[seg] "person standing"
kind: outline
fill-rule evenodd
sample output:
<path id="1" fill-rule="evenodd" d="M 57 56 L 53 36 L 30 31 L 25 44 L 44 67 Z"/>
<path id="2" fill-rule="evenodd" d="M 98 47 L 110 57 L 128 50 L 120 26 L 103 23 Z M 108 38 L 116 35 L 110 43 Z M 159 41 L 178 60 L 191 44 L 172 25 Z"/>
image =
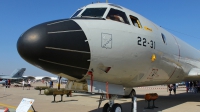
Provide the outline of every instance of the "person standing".
<path id="1" fill-rule="evenodd" d="M 25 82 L 23 78 L 22 85 L 24 91 L 24 88 Z"/>
<path id="2" fill-rule="evenodd" d="M 169 95 L 171 95 L 172 87 L 170 83 L 168 86 L 167 84 L 169 91 Z"/>
<path id="3" fill-rule="evenodd" d="M 193 88 L 194 89 L 193 87 L 194 85 L 193 86 L 193 81 L 190 81 L 190 85 L 189 89 L 190 87 L 189 91 L 192 92 L 194 92 Z"/>
<path id="4" fill-rule="evenodd" d="M 47 86 L 48 81 L 47 80 L 45 82 L 47 88 Z"/>
<path id="5" fill-rule="evenodd" d="M 31 80 L 29 78 L 28 83 L 28 90 L 30 90 L 31 84 Z"/>
<path id="6" fill-rule="evenodd" d="M 193 81 L 193 92 L 196 93 L 197 93 L 197 81 Z"/>
<path id="7" fill-rule="evenodd" d="M 53 88 L 53 82 L 54 81 L 50 80 L 50 88 Z"/>
<path id="8" fill-rule="evenodd" d="M 197 93 L 199 93 L 200 91 L 200 81 L 197 81 Z"/>
<path id="9" fill-rule="evenodd" d="M 5 82 L 5 86 L 7 89 L 8 85 L 8 80 L 6 78 Z"/>
<path id="10" fill-rule="evenodd" d="M 186 87 L 186 91 L 188 94 L 189 88 L 189 82 L 187 81 L 185 83 Z"/>
<path id="11" fill-rule="evenodd" d="M 173 85 L 172 88 L 175 96 L 176 94 L 176 84 L 171 84 Z"/>
<path id="12" fill-rule="evenodd" d="M 51 80 L 52 83 L 50 84 L 52 84 L 51 87 L 52 89 L 53 87 L 53 81 Z"/>
<path id="13" fill-rule="evenodd" d="M 51 81 L 51 80 L 49 80 L 49 88 L 51 88 L 51 84 L 52 86 Z"/>
<path id="14" fill-rule="evenodd" d="M 8 88 L 10 88 L 11 83 L 9 78 L 8 80 Z"/>

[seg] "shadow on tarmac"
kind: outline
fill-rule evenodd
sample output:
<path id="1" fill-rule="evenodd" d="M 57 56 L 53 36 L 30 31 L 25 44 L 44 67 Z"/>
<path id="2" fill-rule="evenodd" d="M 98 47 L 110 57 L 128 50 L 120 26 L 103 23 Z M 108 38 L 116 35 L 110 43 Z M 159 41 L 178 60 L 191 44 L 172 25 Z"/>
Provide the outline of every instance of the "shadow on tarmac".
<path id="1" fill-rule="evenodd" d="M 146 109 L 144 108 L 148 107 L 148 102 L 144 100 L 144 99 L 144 95 L 137 95 L 137 98 L 139 98 L 143 99 L 143 100 L 137 101 L 137 111 L 140 112 L 161 112 L 166 109 L 168 109 L 175 106 L 188 102 L 200 102 L 200 93 L 182 93 L 180 94 L 173 95 L 167 96 L 158 96 L 160 97 L 156 100 L 155 101 L 155 106 L 159 107 L 158 108 L 150 109 Z M 122 103 L 120 104 L 122 107 L 123 112 L 131 112 L 131 102 L 129 103 Z M 89 111 L 90 112 L 102 112 L 102 108 L 97 109 Z M 153 104 L 151 100 L 150 105 L 151 107 Z M 100 104 L 102 105 L 106 104 L 104 103 Z M 196 105 L 196 106 L 200 106 L 200 105 Z"/>
<path id="2" fill-rule="evenodd" d="M 11 94 L 6 94 L 0 97 L 1 98 L 7 97 L 13 95 Z"/>

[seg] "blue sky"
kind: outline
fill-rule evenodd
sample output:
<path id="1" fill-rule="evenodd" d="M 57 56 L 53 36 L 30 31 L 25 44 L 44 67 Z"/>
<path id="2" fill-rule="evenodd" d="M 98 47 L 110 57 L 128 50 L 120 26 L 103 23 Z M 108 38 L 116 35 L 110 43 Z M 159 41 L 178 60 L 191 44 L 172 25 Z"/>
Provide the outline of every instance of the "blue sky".
<path id="1" fill-rule="evenodd" d="M 44 71 L 31 65 L 22 59 L 19 55 L 17 51 L 16 44 L 19 37 L 22 33 L 31 27 L 38 24 L 48 21 L 59 19 L 68 18 L 79 8 L 86 5 L 98 1 L 96 0 L 56 0 L 52 1 L 46 0 L 1 0 L 0 3 L 0 74 L 11 74 L 14 69 L 20 68 L 24 67 L 27 68 L 24 75 L 43 76 L 55 76 L 52 74 Z M 117 4 L 123 6 L 140 14 L 152 21 L 158 25 L 163 27 L 181 39 L 185 41 L 197 49 L 200 49 L 200 27 L 199 29 L 200 23 L 200 6 L 199 8 L 200 0 L 194 0 L 191 1 L 187 0 L 127 0 L 107 0 L 111 3 Z M 101 2 L 105 2 L 105 0 L 98 0 Z"/>

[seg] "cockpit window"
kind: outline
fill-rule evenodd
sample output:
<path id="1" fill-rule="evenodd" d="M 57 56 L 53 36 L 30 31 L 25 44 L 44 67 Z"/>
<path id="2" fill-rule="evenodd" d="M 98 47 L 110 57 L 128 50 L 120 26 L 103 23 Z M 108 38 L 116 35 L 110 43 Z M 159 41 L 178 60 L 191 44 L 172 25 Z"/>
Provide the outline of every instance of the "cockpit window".
<path id="1" fill-rule="evenodd" d="M 131 18 L 132 23 L 135 27 L 142 28 L 142 26 L 138 18 L 134 16 L 130 15 L 130 20 Z"/>
<path id="2" fill-rule="evenodd" d="M 77 16 L 82 10 L 83 9 L 79 10 L 72 16 L 72 18 Z"/>
<path id="3" fill-rule="evenodd" d="M 110 19 L 115 21 L 122 22 L 128 24 L 129 24 L 129 22 L 127 18 L 125 13 L 119 10 L 118 10 L 111 8 L 106 18 L 106 19 Z"/>
<path id="4" fill-rule="evenodd" d="M 88 17 L 100 17 L 101 18 L 104 14 L 106 10 L 106 8 L 87 8 L 82 14 L 81 16 Z"/>

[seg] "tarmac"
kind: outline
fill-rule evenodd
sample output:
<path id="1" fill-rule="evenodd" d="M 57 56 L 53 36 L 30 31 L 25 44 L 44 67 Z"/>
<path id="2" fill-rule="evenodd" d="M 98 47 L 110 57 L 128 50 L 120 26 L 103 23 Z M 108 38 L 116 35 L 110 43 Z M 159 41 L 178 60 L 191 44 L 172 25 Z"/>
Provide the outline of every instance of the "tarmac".
<path id="1" fill-rule="evenodd" d="M 43 94 L 43 90 L 41 95 L 39 95 L 39 90 L 34 90 L 34 86 L 44 86 L 46 85 L 40 82 L 39 82 L 32 84 L 33 86 L 29 91 L 26 87 L 23 91 L 23 87 L 17 87 L 5 88 L 1 86 L 0 87 L 0 109 L 2 109 L 6 107 L 8 107 L 11 112 L 15 112 L 15 110 L 23 98 L 28 98 L 33 99 L 35 100 L 33 104 L 34 109 L 38 112 L 102 112 L 102 107 L 103 109 L 104 104 L 108 102 L 108 100 L 102 101 L 100 108 L 98 108 L 99 100 L 100 95 L 84 93 L 72 93 L 72 97 L 67 97 L 65 94 L 63 97 L 63 102 L 58 102 L 54 103 L 50 102 L 53 101 L 53 96 L 47 96 Z M 183 85 L 177 88 L 177 93 L 175 96 L 172 91 L 172 95 L 169 95 L 169 93 L 166 86 L 151 86 L 147 87 L 141 87 L 133 88 L 136 90 L 137 96 L 137 112 L 200 112 L 200 93 L 186 93 L 186 89 Z M 150 109 L 145 109 L 148 105 L 148 101 L 145 101 L 144 96 L 148 93 L 157 93 L 159 97 L 156 101 L 155 99 L 155 106 L 159 107 L 158 108 Z M 114 102 L 121 104 L 123 111 L 124 112 L 131 112 L 131 98 L 119 98 Z M 56 101 L 59 101 L 61 97 L 59 95 L 57 96 L 56 97 Z M 30 107 L 29 112 L 31 112 L 34 110 Z M 54 84 L 54 88 L 56 88 L 56 84 Z M 63 88 L 64 84 L 60 86 Z M 151 100 L 150 105 L 152 105 L 152 101 Z"/>

